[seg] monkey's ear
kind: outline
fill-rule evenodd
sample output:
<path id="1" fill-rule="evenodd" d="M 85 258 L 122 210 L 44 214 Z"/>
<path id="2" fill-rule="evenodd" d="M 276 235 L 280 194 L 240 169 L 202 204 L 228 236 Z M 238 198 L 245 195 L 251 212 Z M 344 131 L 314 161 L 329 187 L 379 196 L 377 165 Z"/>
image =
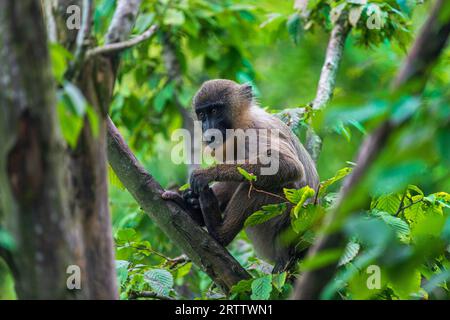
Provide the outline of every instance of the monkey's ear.
<path id="1" fill-rule="evenodd" d="M 251 84 L 250 83 L 246 83 L 242 85 L 241 84 L 240 89 L 241 95 L 246 98 L 250 100 L 253 99 L 254 95 L 253 94 L 253 88 Z"/>

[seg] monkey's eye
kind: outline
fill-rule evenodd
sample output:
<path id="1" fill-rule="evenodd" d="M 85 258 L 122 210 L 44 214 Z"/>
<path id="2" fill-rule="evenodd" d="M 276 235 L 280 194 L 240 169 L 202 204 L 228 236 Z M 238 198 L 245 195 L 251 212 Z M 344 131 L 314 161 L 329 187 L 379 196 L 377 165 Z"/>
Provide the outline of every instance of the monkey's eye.
<path id="1" fill-rule="evenodd" d="M 214 107 L 211 111 L 212 114 L 216 114 L 216 110 L 217 111 Z"/>
<path id="2" fill-rule="evenodd" d="M 204 118 L 204 114 L 202 111 L 201 113 L 199 113 L 198 117 L 200 118 L 198 119 L 203 119 Z"/>

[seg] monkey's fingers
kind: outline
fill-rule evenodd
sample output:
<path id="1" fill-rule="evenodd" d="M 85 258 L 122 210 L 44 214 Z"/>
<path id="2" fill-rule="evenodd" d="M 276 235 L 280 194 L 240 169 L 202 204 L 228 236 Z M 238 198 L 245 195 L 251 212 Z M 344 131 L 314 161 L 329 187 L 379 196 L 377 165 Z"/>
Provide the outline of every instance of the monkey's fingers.
<path id="1" fill-rule="evenodd" d="M 192 189 L 188 189 L 184 191 L 183 190 L 182 195 L 183 198 L 186 202 L 189 199 L 193 198 L 197 198 L 199 197 L 198 194 L 196 194 Z"/>
<path id="2" fill-rule="evenodd" d="M 166 190 L 161 194 L 161 198 L 165 200 L 176 200 L 181 199 L 180 195 L 176 192 L 168 190 Z"/>
<path id="3" fill-rule="evenodd" d="M 198 198 L 189 198 L 187 201 L 187 202 L 192 208 L 196 209 L 200 209 L 200 203 Z"/>

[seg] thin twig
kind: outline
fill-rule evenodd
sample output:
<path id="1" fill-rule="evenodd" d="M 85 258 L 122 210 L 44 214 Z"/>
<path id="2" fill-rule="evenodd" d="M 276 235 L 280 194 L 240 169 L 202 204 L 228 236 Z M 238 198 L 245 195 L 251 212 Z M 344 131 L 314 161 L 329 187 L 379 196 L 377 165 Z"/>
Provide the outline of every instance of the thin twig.
<path id="1" fill-rule="evenodd" d="M 401 201 L 399 205 L 398 209 L 395 214 L 396 217 L 402 210 L 402 207 L 406 196 L 407 190 L 405 190 L 401 199 Z"/>
<path id="2" fill-rule="evenodd" d="M 175 300 L 175 299 L 168 296 L 163 296 L 151 291 L 143 291 L 139 292 L 133 291 L 129 293 L 129 299 L 134 300 L 140 298 L 149 298 L 161 300 Z"/>
<path id="3" fill-rule="evenodd" d="M 121 42 L 109 44 L 103 46 L 88 50 L 86 54 L 86 59 L 89 59 L 97 55 L 103 54 L 107 54 L 116 53 L 132 47 L 137 45 L 142 42 L 146 41 L 154 35 L 157 29 L 157 25 L 152 25 L 150 28 L 140 35 L 128 40 Z"/>
<path id="4" fill-rule="evenodd" d="M 73 60 L 70 65 L 66 73 L 65 79 L 70 80 L 74 79 L 79 75 L 82 63 L 83 63 L 87 48 L 87 40 L 89 37 L 91 31 L 92 7 L 92 0 L 83 0 L 83 4 L 82 21 L 81 27 L 77 35 L 76 42 L 76 47 Z"/>

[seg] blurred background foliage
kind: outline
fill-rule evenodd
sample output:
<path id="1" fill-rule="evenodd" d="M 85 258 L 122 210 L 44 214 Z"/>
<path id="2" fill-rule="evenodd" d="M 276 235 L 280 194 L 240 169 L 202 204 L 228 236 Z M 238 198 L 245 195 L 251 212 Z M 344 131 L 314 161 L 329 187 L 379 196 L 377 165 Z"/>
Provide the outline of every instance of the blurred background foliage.
<path id="1" fill-rule="evenodd" d="M 232 0 L 146 0 L 143 4 L 134 32 L 139 35 L 154 23 L 160 27 L 155 37 L 123 53 L 110 114 L 138 158 L 164 187 L 181 186 L 187 181 L 188 167 L 170 162 L 171 133 L 186 124 L 182 114 L 189 111 L 192 97 L 203 81 L 215 78 L 225 78 L 252 84 L 262 107 L 273 113 L 306 105 L 314 99 L 335 12 L 349 12 L 353 28 L 347 40 L 333 99 L 324 112 L 316 116 L 313 125 L 325 140 L 317 168 L 322 181 L 337 176 L 323 194 L 322 211 L 305 207 L 301 218 L 310 213 L 314 216 L 307 222 L 297 222 L 303 239 L 311 241 L 315 236 L 304 232 L 305 226 L 310 228 L 321 220 L 319 216 L 332 204 L 341 181 L 340 169 L 350 167 L 363 138 L 386 117 L 403 117 L 414 112 L 413 120 L 392 139 L 375 165 L 359 194 L 370 194 L 373 200 L 366 212 L 341 222 L 349 241 L 344 251 L 301 263 L 300 270 L 320 266 L 337 257 L 341 259 L 338 277 L 330 283 L 324 293 L 323 298 L 370 299 L 450 298 L 445 282 L 449 280 L 450 206 L 450 129 L 450 50 L 446 50 L 433 71 L 422 98 L 390 96 L 390 85 L 431 6 L 431 1 L 405 0 L 314 0 L 308 1 Z M 123 299 L 129 298 L 133 292 L 147 290 L 175 298 L 223 298 L 205 274 L 184 259 L 172 260 L 181 254 L 175 246 L 151 221 L 122 186 L 110 169 L 110 198 L 116 247 L 117 272 Z M 270 275 L 271 267 L 256 257 L 243 231 L 228 249 L 257 280 L 239 283 L 233 292 L 232 298 L 249 299 L 286 298 L 292 287 L 285 274 Z M 94 19 L 95 40 L 101 43 L 115 8 L 114 0 L 97 0 Z M 381 290 L 369 290 L 366 285 L 367 274 L 364 269 L 371 264 L 379 265 L 383 273 Z M 0 297 L 13 298 L 11 280 L 1 281 L 9 276 L 0 263 Z M 68 59 L 57 46 L 52 50 L 53 62 Z M 374 14 L 381 24 L 379 29 L 367 29 L 367 21 Z"/>

